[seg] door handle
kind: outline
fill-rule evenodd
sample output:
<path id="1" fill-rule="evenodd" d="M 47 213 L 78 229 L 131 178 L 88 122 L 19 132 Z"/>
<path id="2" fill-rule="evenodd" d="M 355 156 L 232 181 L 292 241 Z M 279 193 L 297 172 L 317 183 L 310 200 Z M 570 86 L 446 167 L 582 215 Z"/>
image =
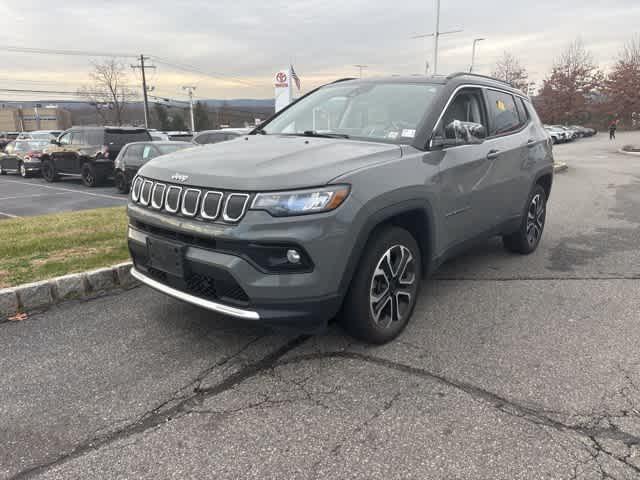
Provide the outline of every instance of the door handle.
<path id="1" fill-rule="evenodd" d="M 490 150 L 487 154 L 486 158 L 489 160 L 493 160 L 497 158 L 500 155 L 500 151 L 498 150 Z"/>
<path id="2" fill-rule="evenodd" d="M 527 142 L 527 147 L 530 148 L 534 147 L 536 145 L 536 141 L 533 139 L 529 139 Z"/>

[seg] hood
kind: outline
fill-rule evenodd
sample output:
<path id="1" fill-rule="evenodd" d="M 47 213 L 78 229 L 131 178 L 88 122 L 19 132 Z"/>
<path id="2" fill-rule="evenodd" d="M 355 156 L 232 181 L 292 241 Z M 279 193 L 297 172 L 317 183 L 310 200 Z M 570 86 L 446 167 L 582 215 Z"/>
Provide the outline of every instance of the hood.
<path id="1" fill-rule="evenodd" d="M 187 185 L 226 190 L 245 190 L 249 191 L 300 188 L 324 185 L 336 177 L 371 164 L 401 157 L 401 148 L 397 145 L 350 140 L 278 135 L 250 135 L 229 141 L 182 150 L 153 159 L 140 169 L 140 175 L 170 183 L 177 183 L 170 178 L 176 174 L 189 176 L 183 183 Z"/>

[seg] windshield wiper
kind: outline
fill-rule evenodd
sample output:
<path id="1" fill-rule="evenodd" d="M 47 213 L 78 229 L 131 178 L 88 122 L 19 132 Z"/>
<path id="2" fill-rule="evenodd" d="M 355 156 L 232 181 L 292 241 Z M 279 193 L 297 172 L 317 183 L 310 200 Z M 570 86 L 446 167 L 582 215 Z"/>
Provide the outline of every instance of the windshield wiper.
<path id="1" fill-rule="evenodd" d="M 350 137 L 349 135 L 345 134 L 325 132 L 326 133 L 320 133 L 316 131 L 312 130 L 307 130 L 302 133 L 302 135 L 306 136 L 322 138 L 340 138 L 349 139 Z"/>

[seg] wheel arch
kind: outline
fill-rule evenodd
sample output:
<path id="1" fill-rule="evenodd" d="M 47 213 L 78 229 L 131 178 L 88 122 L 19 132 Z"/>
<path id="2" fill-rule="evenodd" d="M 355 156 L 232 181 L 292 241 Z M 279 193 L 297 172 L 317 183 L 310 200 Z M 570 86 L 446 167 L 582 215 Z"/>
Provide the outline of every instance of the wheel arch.
<path id="1" fill-rule="evenodd" d="M 534 185 L 540 185 L 544 189 L 547 202 L 550 196 L 553 183 L 553 166 L 550 170 L 546 170 L 541 172 L 536 176 L 535 180 Z"/>
<path id="2" fill-rule="evenodd" d="M 369 217 L 358 234 L 340 284 L 340 291 L 346 293 L 371 237 L 376 231 L 389 225 L 394 225 L 405 229 L 414 236 L 421 251 L 423 276 L 427 275 L 433 268 L 435 237 L 435 226 L 432 206 L 427 199 L 411 199 L 394 204 L 383 209 L 378 210 Z"/>

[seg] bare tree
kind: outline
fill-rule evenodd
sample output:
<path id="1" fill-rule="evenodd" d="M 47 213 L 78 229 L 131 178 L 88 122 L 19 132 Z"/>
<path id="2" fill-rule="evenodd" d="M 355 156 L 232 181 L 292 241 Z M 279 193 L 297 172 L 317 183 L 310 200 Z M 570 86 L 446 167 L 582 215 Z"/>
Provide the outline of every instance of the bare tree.
<path id="1" fill-rule="evenodd" d="M 116 59 L 110 59 L 100 63 L 96 62 L 92 62 L 93 70 L 89 75 L 92 82 L 91 85 L 85 85 L 79 89 L 79 94 L 87 99 L 96 109 L 96 111 L 104 123 L 108 123 L 111 121 L 117 125 L 122 125 L 123 115 L 127 101 L 133 97 L 133 93 L 126 84 L 127 79 L 125 66 Z"/>
<path id="2" fill-rule="evenodd" d="M 528 74 L 526 68 L 522 65 L 520 61 L 516 56 L 509 52 L 505 51 L 502 58 L 496 62 L 492 74 L 492 76 L 505 82 L 520 90 L 527 92 L 528 88 Z"/>
<path id="3" fill-rule="evenodd" d="M 619 56 L 619 62 L 638 65 L 640 64 L 640 34 L 636 32 L 624 45 L 622 51 Z"/>
<path id="4" fill-rule="evenodd" d="M 552 123 L 580 122 L 590 115 L 589 110 L 596 100 L 596 95 L 601 92 L 604 84 L 604 73 L 596 66 L 590 53 L 584 46 L 581 40 L 577 39 L 569 45 L 556 60 L 549 77 L 544 80 L 538 99 L 538 109 L 544 121 Z"/>
<path id="5" fill-rule="evenodd" d="M 628 125 L 633 125 L 638 122 L 637 116 L 640 112 L 640 35 L 636 34 L 624 44 L 617 61 L 608 76 L 605 83 L 606 104 L 608 120 L 618 118 Z"/>

